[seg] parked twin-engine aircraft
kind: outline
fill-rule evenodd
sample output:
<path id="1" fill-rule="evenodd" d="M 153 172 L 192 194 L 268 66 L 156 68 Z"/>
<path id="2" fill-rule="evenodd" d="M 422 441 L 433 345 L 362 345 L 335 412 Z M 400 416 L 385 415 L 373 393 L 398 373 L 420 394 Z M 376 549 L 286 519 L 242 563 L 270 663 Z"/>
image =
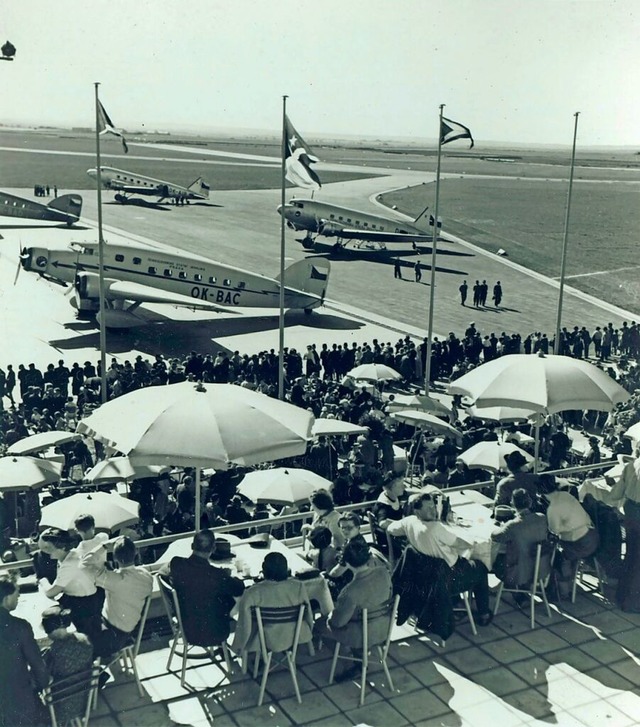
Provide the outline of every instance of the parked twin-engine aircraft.
<path id="1" fill-rule="evenodd" d="M 209 199 L 209 185 L 205 183 L 201 176 L 188 187 L 184 187 L 170 182 L 159 180 L 132 172 L 109 167 L 101 166 L 101 183 L 104 188 L 115 191 L 115 200 L 123 204 L 130 198 L 126 195 L 134 195 L 155 196 L 159 198 L 158 203 L 165 199 L 173 199 L 187 201 L 193 199 L 200 200 Z M 92 178 L 97 179 L 97 168 L 87 169 L 87 174 Z"/>
<path id="2" fill-rule="evenodd" d="M 0 215 L 25 219 L 30 219 L 65 223 L 70 226 L 79 220 L 82 208 L 82 196 L 75 194 L 63 195 L 54 199 L 47 205 L 6 193 L 0 191 Z"/>
<path id="3" fill-rule="evenodd" d="M 292 199 L 289 203 L 278 207 L 278 212 L 284 215 L 289 227 L 295 230 L 306 230 L 308 234 L 300 241 L 305 249 L 312 249 L 314 245 L 313 233 L 329 237 L 335 237 L 339 240 L 364 240 L 378 242 L 384 249 L 384 243 L 426 242 L 432 240 L 432 235 L 417 226 L 418 221 L 424 216 L 428 208 L 424 209 L 411 225 L 402 221 L 371 214 L 309 199 Z"/>
<path id="4" fill-rule="evenodd" d="M 105 284 L 105 325 L 110 328 L 126 328 L 141 325 L 148 322 L 134 312 L 143 303 L 166 303 L 176 306 L 220 311 L 227 308 L 244 307 L 275 308 L 279 306 L 280 285 L 279 278 L 271 278 L 217 262 L 197 255 L 138 246 L 105 244 L 103 273 Z M 81 316 L 91 316 L 99 312 L 98 242 L 74 243 L 63 249 L 28 247 L 21 250 L 20 261 L 22 268 L 58 282 L 73 283 L 74 297 L 71 302 Z M 303 309 L 307 314 L 324 303 L 331 263 L 321 258 L 307 258 L 293 264 L 285 270 L 285 308 Z"/>

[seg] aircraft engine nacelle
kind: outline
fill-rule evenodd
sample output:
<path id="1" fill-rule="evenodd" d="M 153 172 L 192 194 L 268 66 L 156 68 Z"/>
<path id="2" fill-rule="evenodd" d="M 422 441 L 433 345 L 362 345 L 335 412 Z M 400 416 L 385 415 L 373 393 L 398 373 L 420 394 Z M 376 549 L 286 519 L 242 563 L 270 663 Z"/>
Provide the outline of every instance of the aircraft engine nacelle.
<path id="1" fill-rule="evenodd" d="M 335 224 L 336 223 L 325 221 L 324 220 L 319 223 L 318 228 L 319 233 L 326 236 L 330 237 L 335 236 L 340 236 L 343 230 L 343 226 Z"/>
<path id="2" fill-rule="evenodd" d="M 81 272 L 76 274 L 75 283 L 75 290 L 77 295 L 80 300 L 98 300 L 100 295 L 99 275 L 95 273 Z M 105 294 L 108 292 L 109 286 L 118 281 L 108 278 L 104 278 L 105 286 Z"/>

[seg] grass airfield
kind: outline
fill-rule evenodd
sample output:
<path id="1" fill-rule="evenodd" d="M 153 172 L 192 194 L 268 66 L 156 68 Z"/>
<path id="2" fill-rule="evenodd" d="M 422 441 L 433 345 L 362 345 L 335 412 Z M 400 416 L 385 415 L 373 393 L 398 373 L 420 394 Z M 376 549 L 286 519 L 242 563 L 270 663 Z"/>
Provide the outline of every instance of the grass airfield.
<path id="1" fill-rule="evenodd" d="M 551 336 L 555 327 L 557 284 L 516 265 L 520 248 L 531 253 L 531 268 L 554 265 L 551 245 L 557 243 L 557 232 L 538 247 L 521 243 L 519 229 L 528 210 L 526 193 L 518 205 L 505 203 L 504 187 L 514 189 L 523 182 L 547 190 L 549 208 L 557 195 L 563 208 L 566 184 L 504 178 L 503 170 L 515 169 L 515 165 L 453 155 L 443 160 L 445 174 L 441 206 L 446 232 L 457 232 L 474 246 L 458 240 L 438 245 L 435 330 L 438 335 L 463 331 L 472 319 L 483 333 L 546 331 Z M 106 240 L 165 244 L 273 277 L 279 271 L 280 221 L 275 209 L 280 200 L 277 146 L 256 142 L 221 141 L 176 148 L 161 136 L 157 145 L 130 143 L 130 154 L 124 155 L 117 140 L 105 142 L 103 164 L 140 171 L 143 156 L 156 178 L 190 182 L 202 172 L 211 187 L 210 201 L 181 207 L 150 205 L 145 199 L 124 206 L 114 202 L 112 192 L 103 193 L 103 210 Z M 23 332 L 31 327 L 24 300 L 30 300 L 50 323 L 37 333 L 42 357 L 52 357 L 47 344 L 53 344 L 64 358 L 88 355 L 97 348 L 97 329 L 77 323 L 60 287 L 23 272 L 15 289 L 11 286 L 20 245 L 66 245 L 70 240 L 96 239 L 96 194 L 84 172 L 95 163 L 90 139 L 75 140 L 48 135 L 29 145 L 29 134 L 0 132 L 0 186 L 6 191 L 31 197 L 33 183 L 58 184 L 59 192 L 78 191 L 85 197 L 81 222 L 76 229 L 26 223 L 16 229 L 15 220 L 0 217 L 0 270 L 3 274 L 3 322 L 0 332 L 3 341 L 20 343 L 19 350 L 30 351 Z M 400 335 L 425 336 L 428 317 L 430 246 L 423 246 L 422 253 L 403 258 L 403 280 L 394 280 L 391 262 L 334 259 L 328 293 L 329 304 L 309 317 L 287 312 L 287 346 L 378 339 L 395 341 Z M 324 186 L 316 198 L 354 208 L 380 211 L 379 199 L 408 212 L 432 192 L 434 157 L 414 150 L 399 155 L 382 149 L 322 148 L 323 164 L 318 167 Z M 109 353 L 125 357 L 134 351 L 147 355 L 162 349 L 172 356 L 187 350 L 237 349 L 249 352 L 277 346 L 277 311 L 245 310 L 241 316 L 194 313 L 165 306 L 145 306 L 157 324 L 108 338 Z M 570 289 L 565 300 L 563 325 L 600 325 L 634 318 L 638 276 L 629 270 L 629 312 L 606 302 L 615 300 L 613 286 L 602 271 L 625 265 L 610 254 L 586 257 L 580 270 L 599 273 L 567 280 L 571 286 L 602 278 L 604 292 L 595 300 Z M 502 308 L 473 309 L 459 305 L 458 286 L 464 278 L 472 285 L 476 278 L 502 282 L 505 297 Z M 636 193 L 640 172 L 617 169 L 612 174 L 629 174 L 628 184 L 594 181 L 589 190 L 604 190 L 600 205 L 616 199 L 622 210 L 629 201 L 626 193 Z M 286 230 L 285 255 L 287 264 L 306 256 L 296 239 L 303 234 Z M 447 221 L 458 195 L 445 191 L 449 183 L 467 190 L 468 203 L 459 202 L 462 219 Z M 631 247 L 637 208 L 620 215 L 621 233 L 627 235 Z M 500 171 L 498 178 L 467 173 L 450 176 L 451 165 Z M 512 238 L 517 238 L 506 260 L 492 253 Z M 596 178 L 610 174 L 603 159 L 587 171 Z M 422 284 L 413 283 L 413 263 L 419 258 L 424 267 Z M 23 160 L 29 159 L 29 188 L 19 187 L 12 179 L 24 179 Z M 585 240 L 599 240 L 601 226 L 585 229 Z M 568 169 L 550 163 L 543 173 L 566 175 Z M 286 196 L 309 197 L 309 192 L 291 188 Z M 512 211 L 507 223 L 500 214 L 501 205 Z M 6 151 L 7 146 L 35 151 Z M 543 214 L 531 203 L 534 216 Z M 623 272 L 615 278 L 621 285 Z"/>

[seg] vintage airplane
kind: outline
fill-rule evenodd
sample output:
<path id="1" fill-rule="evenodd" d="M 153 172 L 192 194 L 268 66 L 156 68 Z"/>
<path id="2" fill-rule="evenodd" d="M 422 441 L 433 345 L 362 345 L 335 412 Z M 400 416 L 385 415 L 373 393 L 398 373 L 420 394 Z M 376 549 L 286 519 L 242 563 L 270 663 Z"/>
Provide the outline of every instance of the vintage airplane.
<path id="1" fill-rule="evenodd" d="M 132 172 L 105 166 L 101 166 L 101 183 L 104 188 L 115 191 L 115 200 L 123 204 L 129 200 L 128 195 L 158 196 L 158 204 L 165 199 L 172 199 L 188 201 L 192 199 L 199 200 L 209 199 L 209 185 L 200 177 L 187 187 L 149 177 Z M 97 168 L 87 169 L 87 173 L 92 179 L 97 179 Z"/>
<path id="2" fill-rule="evenodd" d="M 214 261 L 194 254 L 130 245 L 117 245 L 104 243 L 105 325 L 110 328 L 126 328 L 146 324 L 146 320 L 134 312 L 143 303 L 160 303 L 216 311 L 239 307 L 278 308 L 280 291 L 279 276 L 274 279 Z M 98 242 L 73 242 L 67 248 L 25 247 L 20 253 L 20 264 L 24 270 L 35 272 L 53 281 L 73 284 L 74 296 L 71 301 L 81 318 L 97 315 L 99 310 Z M 331 265 L 326 259 L 306 258 L 294 263 L 285 270 L 285 286 L 284 306 L 289 309 L 301 309 L 308 313 L 323 304 Z"/>
<path id="3" fill-rule="evenodd" d="M 384 249 L 385 243 L 414 243 L 432 241 L 432 235 L 416 225 L 424 217 L 428 207 L 410 224 L 394 219 L 371 214 L 314 200 L 293 198 L 288 204 L 278 206 L 278 212 L 284 215 L 288 226 L 295 230 L 307 230 L 306 236 L 299 240 L 305 249 L 313 249 L 315 240 L 313 234 L 336 238 L 340 241 L 347 240 L 361 240 L 379 243 L 379 249 Z M 429 223 L 433 225 L 432 215 Z"/>
<path id="4" fill-rule="evenodd" d="M 82 196 L 75 194 L 63 195 L 54 199 L 47 205 L 0 191 L 0 215 L 25 219 L 30 219 L 63 223 L 71 226 L 79 220 L 82 208 Z"/>

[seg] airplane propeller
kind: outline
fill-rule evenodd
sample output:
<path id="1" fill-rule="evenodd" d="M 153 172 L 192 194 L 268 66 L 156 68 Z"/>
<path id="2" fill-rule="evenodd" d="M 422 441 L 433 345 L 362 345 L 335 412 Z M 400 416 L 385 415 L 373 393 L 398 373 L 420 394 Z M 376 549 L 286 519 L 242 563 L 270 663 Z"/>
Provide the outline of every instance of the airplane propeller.
<path id="1" fill-rule="evenodd" d="M 19 243 L 19 247 L 18 262 L 14 279 L 13 284 L 15 286 L 19 277 L 22 266 L 22 261 L 29 258 L 28 256 L 26 248 L 22 247 L 21 240 Z"/>

